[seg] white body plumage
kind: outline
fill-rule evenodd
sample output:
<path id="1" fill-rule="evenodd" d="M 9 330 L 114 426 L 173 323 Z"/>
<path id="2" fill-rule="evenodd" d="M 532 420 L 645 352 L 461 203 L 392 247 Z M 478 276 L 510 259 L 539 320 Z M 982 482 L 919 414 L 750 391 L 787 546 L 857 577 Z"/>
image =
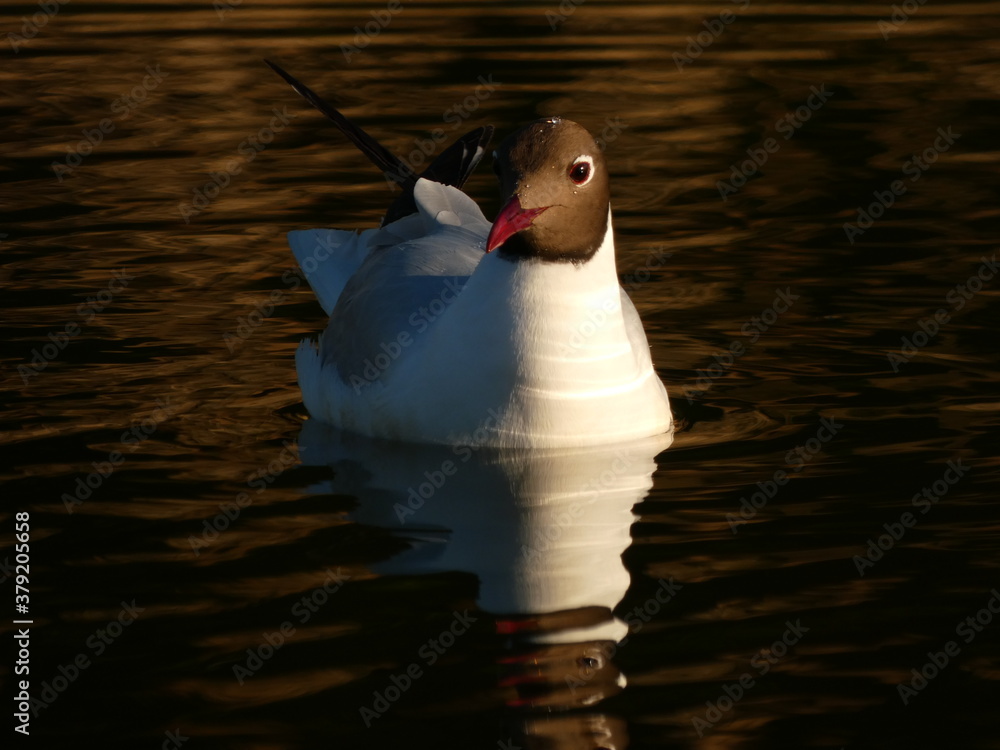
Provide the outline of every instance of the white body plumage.
<path id="1" fill-rule="evenodd" d="M 599 445 L 669 432 L 672 418 L 666 390 L 652 367 L 646 335 L 633 305 L 618 283 L 610 218 L 600 249 L 586 263 L 525 259 L 514 261 L 483 249 L 491 226 L 474 202 L 458 189 L 421 179 L 414 190 L 418 212 L 378 229 L 357 232 L 317 229 L 289 233 L 291 247 L 331 321 L 319 345 L 305 340 L 297 352 L 296 363 L 305 406 L 316 419 L 365 435 L 418 442 L 539 448 Z"/>

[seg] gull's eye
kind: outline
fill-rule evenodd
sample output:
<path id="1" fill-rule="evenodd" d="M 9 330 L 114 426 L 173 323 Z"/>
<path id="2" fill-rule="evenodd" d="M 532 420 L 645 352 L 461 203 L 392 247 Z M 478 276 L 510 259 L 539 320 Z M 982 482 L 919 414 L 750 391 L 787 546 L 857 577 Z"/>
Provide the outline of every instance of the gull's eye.
<path id="1" fill-rule="evenodd" d="M 587 156 L 582 156 L 577 158 L 569 168 L 569 177 L 574 184 L 578 186 L 582 186 L 588 183 L 592 177 L 593 173 L 593 169 L 592 160 Z"/>

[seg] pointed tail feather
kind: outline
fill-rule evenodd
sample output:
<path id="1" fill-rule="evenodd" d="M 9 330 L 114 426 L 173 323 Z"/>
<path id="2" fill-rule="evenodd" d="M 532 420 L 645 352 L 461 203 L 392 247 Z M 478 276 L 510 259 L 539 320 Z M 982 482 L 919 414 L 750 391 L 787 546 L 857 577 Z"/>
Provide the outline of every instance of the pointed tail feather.
<path id="1" fill-rule="evenodd" d="M 372 230 L 361 235 L 353 231 L 326 229 L 294 230 L 288 233 L 288 242 L 319 303 L 327 314 L 331 314 L 347 282 L 360 266 L 369 252 L 367 237 Z"/>

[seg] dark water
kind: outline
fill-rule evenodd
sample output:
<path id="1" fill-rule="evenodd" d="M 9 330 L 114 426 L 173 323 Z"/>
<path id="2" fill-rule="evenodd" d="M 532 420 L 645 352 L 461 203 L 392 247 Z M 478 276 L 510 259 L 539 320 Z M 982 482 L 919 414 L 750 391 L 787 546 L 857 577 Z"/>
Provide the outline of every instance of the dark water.
<path id="1" fill-rule="evenodd" d="M 2 19 L 3 223 L 2 557 L 5 637 L 30 618 L 31 739 L 11 732 L 19 746 L 224 747 L 998 748 L 1000 533 L 996 503 L 998 383 L 996 252 L 1000 115 L 1000 5 L 927 1 L 905 20 L 884 3 L 499 3 L 371 3 L 118 3 L 71 0 L 50 16 L 29 3 L 6 4 Z M 374 225 L 393 195 L 375 171 L 259 61 L 276 59 L 403 156 L 489 121 L 502 134 L 543 113 L 581 121 L 608 143 L 622 280 L 638 306 L 681 426 L 670 448 L 646 443 L 581 454 L 504 455 L 382 445 L 330 432 L 306 420 L 295 381 L 293 348 L 325 323 L 282 238 L 291 228 Z M 15 614 L 15 512 L 30 513 L 29 613 Z M 490 217 L 498 206 L 492 176 L 484 165 L 467 187 Z M 17 649 L 10 644 L 0 667 L 5 698 L 17 695 Z"/>

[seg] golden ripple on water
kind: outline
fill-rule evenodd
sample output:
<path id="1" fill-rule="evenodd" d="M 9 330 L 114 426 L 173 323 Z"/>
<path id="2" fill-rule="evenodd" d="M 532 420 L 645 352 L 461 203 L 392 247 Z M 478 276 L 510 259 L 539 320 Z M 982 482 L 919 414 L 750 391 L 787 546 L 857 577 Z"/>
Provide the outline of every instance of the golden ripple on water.
<path id="1" fill-rule="evenodd" d="M 229 674 L 225 680 L 211 679 L 178 681 L 169 686 L 168 691 L 182 697 L 193 698 L 206 703 L 217 703 L 238 706 L 261 706 L 311 695 L 353 682 L 371 673 L 377 666 L 348 669 L 315 668 L 278 676 L 257 674 L 241 685 Z"/>
<path id="2" fill-rule="evenodd" d="M 645 321 L 654 358 L 682 420 L 638 513 L 626 559 L 633 583 L 622 609 L 642 604 L 648 581 L 673 576 L 685 589 L 615 660 L 630 684 L 606 714 L 521 716 L 534 738 L 627 740 L 626 722 L 646 744 L 777 747 L 785 737 L 845 747 L 879 726 L 855 717 L 879 714 L 922 650 L 939 647 L 999 566 L 989 481 L 998 397 L 992 311 L 998 291 L 987 287 L 898 374 L 884 358 L 995 246 L 995 191 L 998 3 L 926 4 L 886 42 L 876 25 L 892 8 L 870 3 L 752 4 L 696 62 L 679 71 L 672 60 L 723 8 L 717 3 L 585 3 L 553 34 L 544 13 L 559 4 L 413 4 L 348 66 L 340 51 L 370 10 L 355 4 L 242 4 L 220 22 L 210 4 L 178 8 L 142 1 L 69 6 L 0 71 L 9 146 L 0 200 L 8 208 L 0 270 L 5 306 L 3 482 L 32 506 L 40 569 L 49 579 L 45 641 L 73 655 L 91 630 L 117 614 L 119 591 L 134 591 L 148 611 L 101 669 L 128 663 L 128 676 L 86 675 L 90 685 L 59 700 L 82 728 L 105 712 L 89 695 L 120 703 L 118 683 L 141 696 L 152 741 L 179 717 L 190 734 L 235 746 L 276 747 L 329 740 L 325 718 L 345 704 L 349 713 L 409 657 L 404 643 L 430 609 L 450 607 L 470 594 L 469 576 L 382 576 L 373 570 L 397 549 L 378 531 L 347 519 L 358 498 L 309 493 L 320 477 L 301 467 L 284 472 L 218 540 L 193 554 L 190 539 L 297 435 L 303 416 L 292 357 L 299 340 L 322 330 L 324 316 L 304 284 L 293 290 L 281 275 L 294 266 L 282 234 L 306 226 L 373 227 L 391 195 L 371 165 L 259 62 L 271 57 L 336 102 L 399 154 L 409 154 L 483 74 L 503 83 L 447 136 L 491 121 L 502 135 L 538 114 L 558 111 L 598 132 L 616 117 L 626 128 L 608 144 L 621 274 Z M 230 668 L 285 616 L 293 601 L 339 565 L 352 576 L 343 601 L 301 630 L 302 641 L 241 687 Z M 690 719 L 779 634 L 785 618 L 822 621 L 759 693 L 750 694 L 712 734 L 695 739 Z M 871 574 L 859 578 L 851 560 L 945 461 L 956 457 L 977 467 Z M 963 652 L 950 686 L 925 700 L 929 722 L 975 729 L 978 698 L 996 677 L 994 650 L 985 638 Z M 842 227 L 948 124 L 964 135 L 856 247 L 845 240 Z M 735 535 L 726 519 L 742 497 L 784 465 L 786 451 L 810 438 L 821 415 L 851 426 Z M 837 93 L 740 191 L 723 203 L 716 184 L 823 82 Z M 169 75 L 70 178 L 59 183 L 50 168 L 156 63 Z M 123 266 L 138 276 L 39 376 L 24 386 L 16 370 Z M 407 732 L 438 717 L 481 724 L 518 692 L 430 687 L 426 710 L 398 707 Z M 60 498 L 167 396 L 175 409 L 100 490 L 68 515 Z M 178 211 L 280 107 L 297 116 L 190 225 Z M 803 297 L 693 404 L 683 393 L 785 286 Z M 275 289 L 282 300 L 250 337 L 229 350 L 224 337 Z M 496 186 L 485 168 L 468 185 L 488 216 L 497 208 Z M 455 653 L 454 660 L 476 674 L 494 673 L 497 663 Z M 541 655 L 558 672 L 577 654 L 574 646 Z M 663 247 L 674 254 L 640 283 L 632 283 Z M 899 741 L 933 737 L 915 722 Z M 538 705 L 568 700 L 553 686 Z M 287 717 L 323 717 L 305 730 Z"/>

